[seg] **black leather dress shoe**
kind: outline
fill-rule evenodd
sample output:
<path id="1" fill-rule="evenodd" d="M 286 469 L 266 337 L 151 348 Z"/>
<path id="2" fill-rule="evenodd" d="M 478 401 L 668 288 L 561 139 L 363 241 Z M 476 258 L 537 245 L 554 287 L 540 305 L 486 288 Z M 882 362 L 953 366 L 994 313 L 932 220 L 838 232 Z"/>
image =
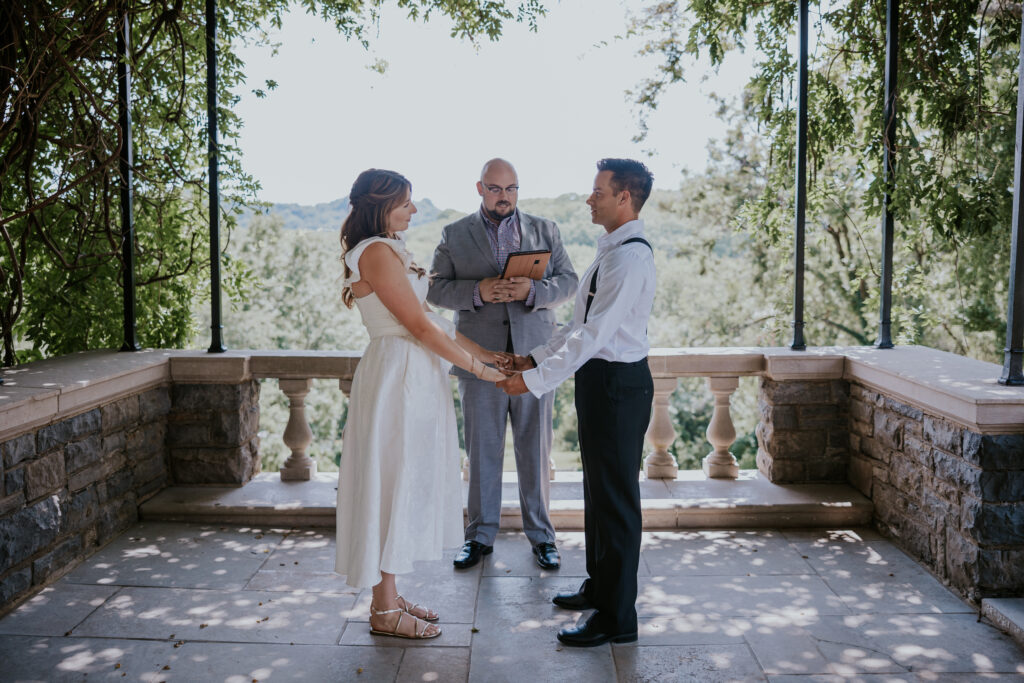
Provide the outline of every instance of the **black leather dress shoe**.
<path id="1" fill-rule="evenodd" d="M 539 566 L 544 569 L 560 569 L 560 556 L 558 550 L 553 542 L 542 542 L 532 547 L 536 557 L 536 561 Z"/>
<path id="2" fill-rule="evenodd" d="M 491 554 L 493 551 L 493 546 L 488 546 L 472 540 L 465 542 L 453 561 L 453 565 L 459 569 L 469 568 L 477 564 L 483 555 Z"/>
<path id="3" fill-rule="evenodd" d="M 618 643 L 628 643 L 637 641 L 638 637 L 637 631 L 626 633 L 609 633 L 593 625 L 595 620 L 591 618 L 581 626 L 563 629 L 558 632 L 557 637 L 559 641 L 566 645 L 574 647 L 592 647 L 601 645 L 607 642 Z"/>
<path id="4" fill-rule="evenodd" d="M 594 606 L 586 596 L 581 592 L 575 592 L 573 593 L 562 593 L 555 596 L 552 601 L 556 606 L 571 610 L 580 611 L 592 609 Z"/>

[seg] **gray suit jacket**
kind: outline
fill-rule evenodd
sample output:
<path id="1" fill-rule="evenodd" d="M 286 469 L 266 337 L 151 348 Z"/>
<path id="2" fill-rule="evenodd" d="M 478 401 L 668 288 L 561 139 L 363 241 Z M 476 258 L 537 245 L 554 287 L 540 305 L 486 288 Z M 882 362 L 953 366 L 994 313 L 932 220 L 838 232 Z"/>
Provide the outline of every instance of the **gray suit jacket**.
<path id="1" fill-rule="evenodd" d="M 553 221 L 519 212 L 521 236 L 520 251 L 550 249 L 552 254 L 542 279 L 536 282 L 534 306 L 529 308 L 521 301 L 494 304 L 486 303 L 477 310 L 473 304 L 474 285 L 484 278 L 501 276 L 480 212 L 475 212 L 445 227 L 439 244 L 435 251 L 431 269 L 433 276 L 426 299 L 432 304 L 455 311 L 455 323 L 458 331 L 489 350 L 505 351 L 509 327 L 515 353 L 524 354 L 549 340 L 557 325 L 553 308 L 574 297 L 578 286 L 578 278 L 563 246 L 557 226 Z M 468 378 L 473 375 L 456 367 L 452 374 Z"/>

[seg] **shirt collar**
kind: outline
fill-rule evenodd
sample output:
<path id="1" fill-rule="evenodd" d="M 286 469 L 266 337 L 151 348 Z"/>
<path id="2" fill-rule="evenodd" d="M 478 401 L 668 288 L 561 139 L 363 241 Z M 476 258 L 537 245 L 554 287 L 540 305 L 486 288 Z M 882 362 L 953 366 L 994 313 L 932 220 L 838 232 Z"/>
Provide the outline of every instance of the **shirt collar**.
<path id="1" fill-rule="evenodd" d="M 605 249 L 617 246 L 629 238 L 643 234 L 644 224 L 642 219 L 638 219 L 629 221 L 610 233 L 606 232 L 597 239 L 598 249 Z"/>

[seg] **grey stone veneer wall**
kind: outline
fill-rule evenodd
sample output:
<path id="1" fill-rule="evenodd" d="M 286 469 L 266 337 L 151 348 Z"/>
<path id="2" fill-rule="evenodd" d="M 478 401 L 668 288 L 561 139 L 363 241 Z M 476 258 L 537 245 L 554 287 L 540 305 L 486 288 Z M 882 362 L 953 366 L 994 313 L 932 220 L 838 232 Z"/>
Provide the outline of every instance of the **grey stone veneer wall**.
<path id="1" fill-rule="evenodd" d="M 170 388 L 160 387 L 120 399 L 0 443 L 0 608 L 45 582 L 119 533 L 137 519 L 138 504 L 169 483 L 165 444 L 167 417 L 171 407 Z"/>
<path id="2" fill-rule="evenodd" d="M 981 435 L 945 419 L 928 414 L 853 383 L 850 389 L 850 482 L 873 501 L 876 525 L 969 599 L 1024 594 L 1024 435 Z"/>
<path id="3" fill-rule="evenodd" d="M 258 438 L 259 383 L 251 380 L 236 384 L 180 384 L 156 388 L 111 402 L 0 443 L 0 610 L 50 580 L 137 521 L 139 504 L 172 482 L 180 484 L 244 484 L 259 472 Z"/>
<path id="4" fill-rule="evenodd" d="M 759 446 L 756 460 L 759 471 L 773 483 L 846 482 L 849 457 L 848 450 L 848 383 L 842 380 L 780 381 L 762 379 L 759 397 L 760 421 L 756 430 Z"/>
<path id="5" fill-rule="evenodd" d="M 173 388 L 173 406 L 168 419 L 168 445 L 170 466 L 174 482 L 178 484 L 227 484 L 243 485 L 260 471 L 258 426 L 260 384 L 255 380 L 248 380 L 238 384 L 175 384 Z"/>
<path id="6" fill-rule="evenodd" d="M 756 462 L 761 473 L 775 483 L 818 483 L 848 480 L 873 502 L 877 529 L 889 536 L 967 598 L 977 601 L 984 597 L 1024 595 L 1024 435 L 983 435 L 859 385 L 840 380 L 780 381 L 764 379 L 758 396 L 762 419 L 757 429 L 759 448 Z"/>

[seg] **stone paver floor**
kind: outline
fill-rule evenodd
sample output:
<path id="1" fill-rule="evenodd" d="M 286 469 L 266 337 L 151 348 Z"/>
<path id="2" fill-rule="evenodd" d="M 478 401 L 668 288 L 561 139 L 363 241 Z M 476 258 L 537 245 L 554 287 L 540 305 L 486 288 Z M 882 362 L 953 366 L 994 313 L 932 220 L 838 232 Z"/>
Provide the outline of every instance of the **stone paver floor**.
<path id="1" fill-rule="evenodd" d="M 450 566 L 451 550 L 442 561 L 421 564 L 416 574 L 399 578 L 401 592 L 440 611 L 444 633 L 439 639 L 420 643 L 368 634 L 369 591 L 352 590 L 333 573 L 334 531 L 150 522 L 137 524 L 52 586 L 0 621 L 0 681 L 65 680 L 274 682 L 279 681 L 943 681 L 1024 680 L 1024 652 L 902 552 L 870 530 L 697 531 L 645 532 L 640 572 L 640 642 L 582 650 L 562 647 L 554 637 L 557 630 L 582 616 L 550 605 L 553 593 L 577 587 L 585 568 L 581 532 L 558 535 L 564 568 L 556 572 L 540 571 L 522 534 L 502 533 L 491 556 L 475 568 L 457 573 Z"/>

